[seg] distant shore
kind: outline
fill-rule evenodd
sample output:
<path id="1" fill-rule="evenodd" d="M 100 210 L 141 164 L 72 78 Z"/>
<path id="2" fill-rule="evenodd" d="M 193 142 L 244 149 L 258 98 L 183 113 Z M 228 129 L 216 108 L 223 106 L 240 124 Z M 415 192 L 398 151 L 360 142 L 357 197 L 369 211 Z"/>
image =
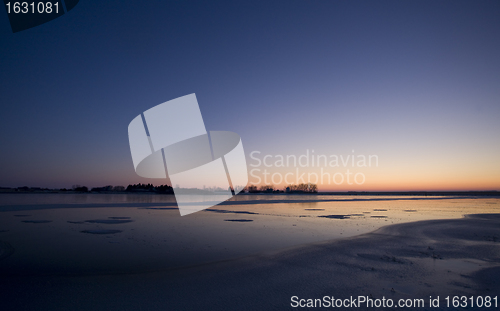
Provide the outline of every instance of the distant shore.
<path id="1" fill-rule="evenodd" d="M 425 196 L 466 196 L 470 197 L 474 196 L 483 197 L 500 197 L 500 191 L 494 190 L 489 190 L 485 191 L 363 191 L 319 192 L 296 192 L 292 193 L 274 192 L 241 192 L 237 195 L 271 195 L 292 196 L 296 195 L 301 196 L 305 195 L 312 196 L 324 195 L 339 196 Z M 172 193 L 166 193 L 150 191 L 78 191 L 53 189 L 34 187 L 30 188 L 26 187 L 13 188 L 5 187 L 0 187 L 0 193 L 47 193 L 70 194 L 150 194 L 173 195 Z M 206 191 L 200 195 L 208 195 L 213 193 Z"/>

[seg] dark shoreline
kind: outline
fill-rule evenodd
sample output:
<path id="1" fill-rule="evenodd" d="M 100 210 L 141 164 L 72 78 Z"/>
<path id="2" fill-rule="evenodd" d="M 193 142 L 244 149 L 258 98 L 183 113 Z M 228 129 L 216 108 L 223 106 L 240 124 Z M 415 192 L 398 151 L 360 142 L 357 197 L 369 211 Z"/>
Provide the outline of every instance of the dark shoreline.
<path id="1" fill-rule="evenodd" d="M 291 196 L 299 196 L 310 195 L 315 196 L 320 195 L 343 196 L 425 196 L 457 196 L 500 197 L 500 191 L 496 190 L 488 190 L 484 191 L 358 191 L 336 192 L 294 192 L 290 193 L 278 192 L 252 192 L 240 193 L 235 196 L 248 195 L 268 195 Z M 0 187 L 0 195 L 4 193 L 33 194 L 40 194 L 44 193 L 49 194 L 114 194 L 153 195 L 166 195 L 173 196 L 173 193 L 166 193 L 150 191 L 90 191 L 86 192 L 76 191 L 71 191 L 49 190 L 19 191 L 13 188 Z M 198 195 L 213 195 L 210 193 L 201 193 Z M 212 194 L 217 196 L 217 193 Z"/>

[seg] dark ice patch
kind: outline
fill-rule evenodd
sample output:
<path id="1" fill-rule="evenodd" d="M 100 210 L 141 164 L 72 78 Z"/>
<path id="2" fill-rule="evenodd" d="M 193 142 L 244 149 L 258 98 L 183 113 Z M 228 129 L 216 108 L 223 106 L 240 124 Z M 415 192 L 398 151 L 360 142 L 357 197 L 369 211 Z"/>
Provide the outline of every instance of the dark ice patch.
<path id="1" fill-rule="evenodd" d="M 81 231 L 82 233 L 97 234 L 113 234 L 120 233 L 123 231 L 121 230 L 110 230 L 102 229 L 98 229 L 96 230 L 85 230 Z"/>
<path id="2" fill-rule="evenodd" d="M 223 221 L 236 222 L 251 222 L 254 220 L 248 219 L 226 219 Z"/>
<path id="3" fill-rule="evenodd" d="M 322 218 L 337 219 L 349 219 L 350 217 L 350 215 L 325 215 L 321 216 L 317 216 Z"/>

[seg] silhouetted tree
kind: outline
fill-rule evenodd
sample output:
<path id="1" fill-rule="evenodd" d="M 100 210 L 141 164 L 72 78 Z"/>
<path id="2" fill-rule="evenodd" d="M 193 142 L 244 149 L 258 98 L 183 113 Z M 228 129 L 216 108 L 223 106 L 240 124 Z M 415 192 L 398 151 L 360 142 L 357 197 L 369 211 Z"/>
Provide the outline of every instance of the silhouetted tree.
<path id="1" fill-rule="evenodd" d="M 87 187 L 85 186 L 80 186 L 73 188 L 74 191 L 79 192 L 87 192 L 89 191 Z"/>

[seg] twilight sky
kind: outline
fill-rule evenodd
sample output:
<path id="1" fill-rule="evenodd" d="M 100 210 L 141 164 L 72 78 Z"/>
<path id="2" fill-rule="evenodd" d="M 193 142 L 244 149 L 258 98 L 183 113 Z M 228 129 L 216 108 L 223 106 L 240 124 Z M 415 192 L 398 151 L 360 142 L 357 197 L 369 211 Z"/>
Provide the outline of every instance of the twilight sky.
<path id="1" fill-rule="evenodd" d="M 319 185 L 319 190 L 500 190 L 500 1 L 109 1 L 81 1 L 75 8 L 63 16 L 40 26 L 12 34 L 6 13 L 0 13 L 0 187 L 33 186 L 54 187 L 121 185 L 140 182 L 164 183 L 139 177 L 134 173 L 126 128 L 134 117 L 153 106 L 184 95 L 196 93 L 207 130 L 226 130 L 238 133 L 242 139 L 250 171 L 257 162 L 248 157 L 252 151 L 260 151 L 260 155 L 304 155 L 306 151 L 329 155 L 378 155 L 378 167 L 323 167 L 329 173 L 362 172 L 367 179 L 363 185 Z M 269 172 L 296 172 L 296 167 L 268 167 Z M 300 168 L 301 172 L 317 172 L 321 167 Z"/>

